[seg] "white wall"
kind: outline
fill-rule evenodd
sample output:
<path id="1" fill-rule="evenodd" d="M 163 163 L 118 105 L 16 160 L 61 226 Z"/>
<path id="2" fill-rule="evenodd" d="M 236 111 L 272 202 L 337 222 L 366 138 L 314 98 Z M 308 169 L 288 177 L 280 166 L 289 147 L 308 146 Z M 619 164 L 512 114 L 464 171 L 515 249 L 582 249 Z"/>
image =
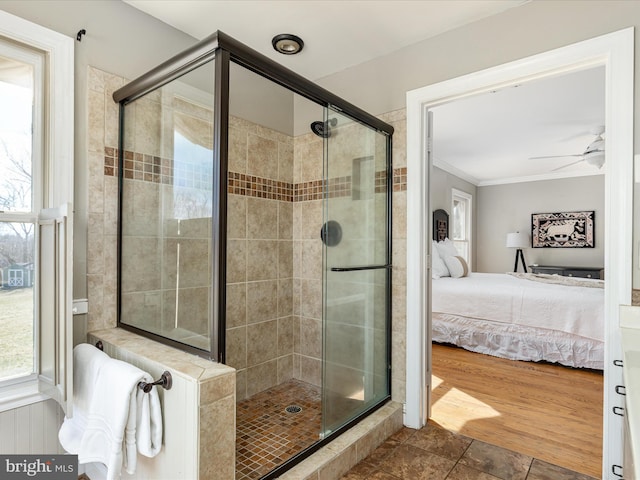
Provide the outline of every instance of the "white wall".
<path id="1" fill-rule="evenodd" d="M 476 259 L 477 271 L 484 272 L 502 273 L 513 270 L 515 251 L 505 247 L 507 233 L 518 231 L 531 233 L 531 214 L 591 210 L 595 211 L 595 248 L 530 248 L 524 249 L 525 260 L 527 264 L 597 267 L 604 267 L 604 175 L 592 176 L 492 186 L 478 187 L 477 198 L 477 214 Z"/>
<path id="2" fill-rule="evenodd" d="M 555 0 L 551 1 L 534 1 L 404 48 L 393 53 L 349 68 L 318 81 L 322 86 L 374 114 L 391 111 L 405 106 L 407 91 L 544 52 L 626 28 L 635 26 L 635 99 L 640 97 L 640 1 L 595 0 L 591 1 Z M 634 201 L 634 287 L 640 289 L 640 196 L 636 195 Z M 634 112 L 634 144 L 637 151 L 640 145 L 640 107 L 636 101 Z"/>
<path id="3" fill-rule="evenodd" d="M 323 87 L 345 98 L 362 108 L 375 114 L 395 110 L 405 106 L 407 91 L 543 52 L 632 26 L 640 27 L 640 2 L 621 0 L 593 0 L 587 1 L 556 0 L 552 1 L 534 1 L 444 33 L 318 80 Z M 636 58 L 640 57 L 640 39 L 636 34 Z M 636 73 L 636 86 L 640 82 Z"/>

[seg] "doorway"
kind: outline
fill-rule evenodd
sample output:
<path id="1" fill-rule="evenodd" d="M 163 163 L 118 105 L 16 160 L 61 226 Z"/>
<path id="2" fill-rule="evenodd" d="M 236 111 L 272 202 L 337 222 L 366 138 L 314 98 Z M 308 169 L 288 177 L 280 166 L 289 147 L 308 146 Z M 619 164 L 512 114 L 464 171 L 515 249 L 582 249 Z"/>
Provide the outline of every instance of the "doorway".
<path id="1" fill-rule="evenodd" d="M 604 281 L 565 279 L 574 286 L 554 285 L 533 279 L 561 281 L 561 277 L 545 278 L 522 273 L 552 265 L 569 265 L 577 268 L 566 275 L 582 275 L 578 267 L 590 267 L 600 276 L 604 263 L 604 187 L 606 167 L 599 168 L 578 154 L 594 141 L 593 128 L 604 125 L 605 95 L 604 67 L 600 66 L 531 81 L 455 100 L 433 107 L 433 163 L 430 178 L 430 196 L 433 212 L 450 212 L 448 235 L 458 255 L 468 263 L 468 274 L 457 280 L 456 271 L 434 267 L 432 278 L 432 382 L 431 421 L 453 432 L 509 449 L 594 477 L 600 477 L 602 458 L 602 411 L 604 340 Z M 552 248 L 531 248 L 531 214 L 535 212 L 571 212 L 586 209 L 594 211 L 593 248 L 560 247 Z M 523 237 L 525 268 L 514 268 L 514 248 L 506 248 L 516 231 Z M 451 264 L 445 242 L 432 250 L 440 250 L 443 263 Z M 575 318 L 566 308 L 584 310 Z M 594 325 L 589 331 L 579 331 L 584 324 Z M 579 419 L 572 414 L 575 410 L 582 412 Z M 528 307 L 520 310 L 524 298 Z M 506 307 L 496 309 L 496 302 Z M 576 324 L 567 323 L 573 316 Z"/>
<path id="2" fill-rule="evenodd" d="M 622 371 L 611 362 L 620 356 L 620 334 L 618 324 L 618 305 L 630 303 L 631 297 L 633 107 L 633 29 L 627 29 L 514 62 L 412 91 L 407 95 L 407 165 L 412 174 L 408 176 L 407 201 L 407 401 L 405 425 L 418 428 L 425 424 L 430 412 L 431 368 L 430 308 L 431 297 L 430 262 L 430 222 L 429 177 L 431 162 L 427 139 L 429 135 L 428 109 L 439 104 L 480 92 L 591 66 L 603 65 L 607 71 L 605 120 L 608 130 L 606 160 L 608 168 L 605 184 L 605 264 L 608 286 L 605 298 L 605 370 L 603 453 L 603 471 L 608 472 L 613 464 L 621 464 L 622 438 L 622 421 L 609 413 L 612 407 L 623 404 L 623 399 L 615 397 L 614 386 L 622 381 Z"/>

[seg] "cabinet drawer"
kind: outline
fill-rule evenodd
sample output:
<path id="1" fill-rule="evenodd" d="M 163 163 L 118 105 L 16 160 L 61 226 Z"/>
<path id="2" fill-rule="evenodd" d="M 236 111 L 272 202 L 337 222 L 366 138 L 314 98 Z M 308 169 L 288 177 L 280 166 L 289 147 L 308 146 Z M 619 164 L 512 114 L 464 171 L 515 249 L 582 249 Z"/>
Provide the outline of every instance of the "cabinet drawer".
<path id="1" fill-rule="evenodd" d="M 562 268 L 548 267 L 543 267 L 538 266 L 534 267 L 531 267 L 531 269 L 532 273 L 536 274 L 563 275 L 564 270 Z"/>
<path id="2" fill-rule="evenodd" d="M 600 270 L 574 270 L 568 269 L 564 271 L 564 276 L 574 277 L 589 278 L 596 279 L 600 279 Z"/>

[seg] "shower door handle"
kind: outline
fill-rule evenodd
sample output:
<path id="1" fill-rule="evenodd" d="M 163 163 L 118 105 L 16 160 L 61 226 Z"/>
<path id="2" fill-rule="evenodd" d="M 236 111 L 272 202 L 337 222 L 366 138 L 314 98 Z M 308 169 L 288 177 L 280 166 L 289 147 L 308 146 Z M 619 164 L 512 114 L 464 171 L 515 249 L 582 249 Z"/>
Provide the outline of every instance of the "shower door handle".
<path id="1" fill-rule="evenodd" d="M 342 267 L 331 267 L 329 271 L 336 272 L 341 272 L 362 271 L 367 270 L 386 269 L 390 269 L 393 267 L 390 265 L 373 265 L 371 266 L 364 266 Z"/>

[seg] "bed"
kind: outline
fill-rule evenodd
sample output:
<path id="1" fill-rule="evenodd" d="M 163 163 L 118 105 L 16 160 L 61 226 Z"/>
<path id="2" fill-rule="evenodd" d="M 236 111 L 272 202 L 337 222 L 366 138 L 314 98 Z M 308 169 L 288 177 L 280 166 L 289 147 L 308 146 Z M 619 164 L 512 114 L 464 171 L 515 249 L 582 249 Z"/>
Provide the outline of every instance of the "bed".
<path id="1" fill-rule="evenodd" d="M 538 274 L 474 273 L 458 278 L 446 276 L 432 279 L 432 341 L 453 344 L 471 351 L 515 360 L 544 361 L 575 367 L 603 370 L 604 364 L 604 282 L 600 280 L 583 279 Z"/>

